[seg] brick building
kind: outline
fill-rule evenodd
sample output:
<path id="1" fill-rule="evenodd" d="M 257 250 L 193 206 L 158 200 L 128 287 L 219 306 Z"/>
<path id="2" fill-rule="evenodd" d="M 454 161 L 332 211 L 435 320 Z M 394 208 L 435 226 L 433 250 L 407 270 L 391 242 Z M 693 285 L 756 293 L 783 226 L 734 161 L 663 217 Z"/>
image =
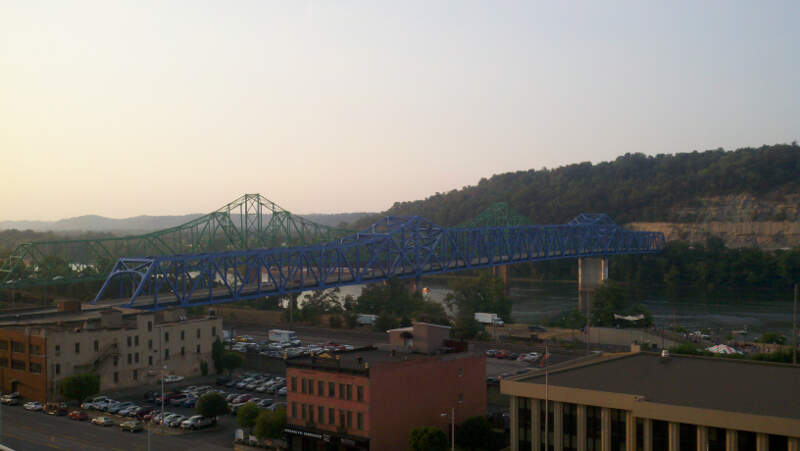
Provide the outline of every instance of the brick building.
<path id="1" fill-rule="evenodd" d="M 57 399 L 58 383 L 64 378 L 77 373 L 94 372 L 100 375 L 100 391 L 118 389 L 154 382 L 165 365 L 169 374 L 188 376 L 201 374 L 201 362 L 205 361 L 212 369 L 211 347 L 218 334 L 222 333 L 221 319 L 209 318 L 187 319 L 181 310 L 149 312 L 113 307 L 82 309 L 80 303 L 65 303 L 60 306 L 59 311 L 31 312 L 12 318 L 0 316 L 0 389 L 4 392 L 18 391 L 24 398 L 42 402 Z"/>
<path id="2" fill-rule="evenodd" d="M 485 356 L 466 352 L 444 352 L 440 345 L 436 352 L 425 354 L 414 350 L 433 349 L 424 337 L 433 336 L 440 340 L 442 327 L 416 322 L 413 327 L 401 332 L 417 337 L 413 346 L 389 346 L 334 355 L 287 360 L 288 406 L 288 426 L 286 430 L 291 450 L 385 450 L 406 449 L 411 429 L 422 426 L 439 426 L 449 432 L 451 409 L 455 409 L 456 424 L 470 417 L 486 415 Z"/>

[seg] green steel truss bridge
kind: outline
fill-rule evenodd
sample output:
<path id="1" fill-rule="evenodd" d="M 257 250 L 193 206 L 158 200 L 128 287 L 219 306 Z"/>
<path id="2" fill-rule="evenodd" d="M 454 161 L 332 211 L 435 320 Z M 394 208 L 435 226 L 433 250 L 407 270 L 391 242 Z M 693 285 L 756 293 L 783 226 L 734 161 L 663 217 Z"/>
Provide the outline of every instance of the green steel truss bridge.
<path id="1" fill-rule="evenodd" d="M 259 194 L 246 194 L 215 211 L 178 226 L 141 235 L 95 239 L 63 240 L 22 243 L 15 248 L 0 268 L 0 289 L 17 289 L 105 280 L 119 258 L 134 256 L 152 256 L 217 252 L 251 249 L 302 246 L 325 242 L 348 235 L 353 232 L 318 224 L 291 213 Z"/>

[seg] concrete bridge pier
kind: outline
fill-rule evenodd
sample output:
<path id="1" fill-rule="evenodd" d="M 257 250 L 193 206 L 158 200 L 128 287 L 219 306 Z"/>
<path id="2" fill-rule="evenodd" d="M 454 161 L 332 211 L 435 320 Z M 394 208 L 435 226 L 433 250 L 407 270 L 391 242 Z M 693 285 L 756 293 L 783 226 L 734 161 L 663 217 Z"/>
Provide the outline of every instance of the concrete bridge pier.
<path id="1" fill-rule="evenodd" d="M 608 261 L 605 256 L 600 258 L 578 258 L 579 300 L 578 309 L 588 316 L 591 311 L 591 303 L 594 292 L 604 281 L 608 279 Z"/>
<path id="2" fill-rule="evenodd" d="M 510 285 L 508 272 L 509 268 L 509 265 L 501 265 L 499 266 L 493 266 L 492 268 L 494 276 L 502 279 L 504 286 L 504 293 L 509 296 L 510 290 Z"/>
<path id="3" fill-rule="evenodd" d="M 409 292 L 412 294 L 416 293 L 422 295 L 423 293 L 423 287 L 422 283 L 421 276 L 418 276 L 412 279 L 409 279 Z"/>

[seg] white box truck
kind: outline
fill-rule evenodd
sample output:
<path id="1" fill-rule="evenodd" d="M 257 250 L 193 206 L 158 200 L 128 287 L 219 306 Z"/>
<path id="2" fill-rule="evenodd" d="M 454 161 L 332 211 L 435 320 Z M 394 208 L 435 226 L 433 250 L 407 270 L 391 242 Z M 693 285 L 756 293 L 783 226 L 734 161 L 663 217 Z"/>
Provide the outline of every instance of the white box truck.
<path id="1" fill-rule="evenodd" d="M 274 329 L 268 331 L 268 339 L 273 342 L 278 342 L 282 343 L 296 341 L 297 339 L 296 333 L 294 331 L 286 330 Z"/>
<path id="2" fill-rule="evenodd" d="M 359 325 L 368 325 L 373 326 L 375 323 L 378 317 L 378 315 L 370 314 L 359 314 L 356 320 Z"/>
<path id="3" fill-rule="evenodd" d="M 482 324 L 486 324 L 493 325 L 500 327 L 504 326 L 504 322 L 497 314 L 493 313 L 476 312 L 474 315 L 475 320 Z"/>

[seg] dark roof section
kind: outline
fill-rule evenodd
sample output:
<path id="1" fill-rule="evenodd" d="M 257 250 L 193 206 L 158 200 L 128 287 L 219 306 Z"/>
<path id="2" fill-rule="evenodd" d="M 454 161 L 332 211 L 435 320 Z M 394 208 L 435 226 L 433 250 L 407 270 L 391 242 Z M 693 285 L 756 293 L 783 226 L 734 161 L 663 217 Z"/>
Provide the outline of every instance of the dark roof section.
<path id="1" fill-rule="evenodd" d="M 664 361 L 658 354 L 646 353 L 637 353 L 618 358 L 611 358 L 550 372 L 549 381 L 550 386 L 557 386 L 644 396 L 650 402 L 788 418 L 800 418 L 800 411 L 796 401 L 800 399 L 800 367 L 789 365 L 710 357 L 672 356 Z M 540 372 L 534 376 L 515 378 L 520 382 L 544 383 L 544 374 Z"/>
<path id="2" fill-rule="evenodd" d="M 461 358 L 473 354 L 468 352 L 452 353 L 433 355 L 405 352 L 371 349 L 357 350 L 335 354 L 339 358 L 309 357 L 292 358 L 287 360 L 287 367 L 302 367 L 323 370 L 337 371 L 342 370 L 359 373 L 368 373 L 368 367 L 374 367 L 386 362 L 395 362 L 433 358 L 440 358 L 444 360 Z"/>

